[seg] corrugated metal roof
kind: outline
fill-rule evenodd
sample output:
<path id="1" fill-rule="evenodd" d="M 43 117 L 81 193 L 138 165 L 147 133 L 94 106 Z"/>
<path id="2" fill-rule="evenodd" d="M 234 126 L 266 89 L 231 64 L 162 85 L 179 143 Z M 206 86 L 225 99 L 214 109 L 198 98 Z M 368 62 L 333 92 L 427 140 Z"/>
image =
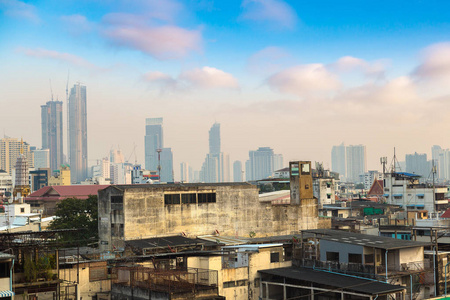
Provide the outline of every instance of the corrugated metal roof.
<path id="1" fill-rule="evenodd" d="M 232 237 L 221 236 L 209 235 L 205 235 L 203 236 L 197 236 L 198 239 L 206 240 L 207 241 L 215 242 L 219 244 L 228 245 L 238 245 L 248 243 L 248 241 L 247 239 Z"/>

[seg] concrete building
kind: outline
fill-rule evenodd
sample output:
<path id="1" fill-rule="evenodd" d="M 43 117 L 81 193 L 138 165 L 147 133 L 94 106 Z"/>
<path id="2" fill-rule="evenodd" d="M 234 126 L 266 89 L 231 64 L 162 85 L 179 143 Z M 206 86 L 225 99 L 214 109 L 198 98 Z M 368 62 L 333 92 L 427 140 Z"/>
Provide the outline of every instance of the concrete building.
<path id="1" fill-rule="evenodd" d="M 230 168 L 229 155 L 222 152 L 221 151 L 220 124 L 216 122 L 214 123 L 209 131 L 209 152 L 206 156 L 205 160 L 202 166 L 200 173 L 200 181 L 213 183 L 220 182 L 230 182 Z"/>
<path id="2" fill-rule="evenodd" d="M 71 87 L 68 106 L 68 146 L 69 162 L 71 173 L 71 179 L 72 183 L 79 183 L 88 177 L 88 157 L 87 134 L 87 122 L 86 87 L 77 82 L 72 89 Z"/>
<path id="3" fill-rule="evenodd" d="M 220 124 L 216 122 L 212 126 L 209 131 L 209 153 L 213 155 L 218 155 L 221 151 L 221 145 L 220 128 Z"/>
<path id="4" fill-rule="evenodd" d="M 243 182 L 243 175 L 242 162 L 240 161 L 235 161 L 233 164 L 233 181 L 236 182 Z"/>
<path id="5" fill-rule="evenodd" d="M 366 157 L 366 147 L 363 145 L 350 145 L 346 147 L 347 177 L 346 175 L 346 180 L 355 183 L 360 183 L 360 175 L 365 173 L 367 168 Z"/>
<path id="6" fill-rule="evenodd" d="M 313 183 L 314 197 L 318 198 L 319 207 L 322 208 L 324 204 L 325 205 L 335 204 L 335 179 L 330 177 L 331 178 L 315 178 L 313 179 Z"/>
<path id="7" fill-rule="evenodd" d="M 49 168 L 45 168 L 47 169 L 39 169 L 31 171 L 29 173 L 30 182 L 31 192 L 33 192 L 43 187 L 48 186 L 48 184 L 49 178 L 51 173 Z"/>
<path id="8" fill-rule="evenodd" d="M 11 195 L 12 197 L 13 185 L 12 176 L 7 173 L 6 171 L 2 170 L 0 170 L 0 194 L 7 199 L 10 199 Z M 1 195 L 0 198 L 2 198 Z"/>
<path id="9" fill-rule="evenodd" d="M 395 173 L 387 173 L 384 182 L 384 197 L 386 198 L 386 202 L 390 204 L 400 205 L 405 209 L 423 209 L 427 210 L 431 213 L 434 213 L 447 207 L 449 202 L 447 195 L 448 190 L 446 186 L 438 186 L 434 188 L 430 185 L 419 183 L 419 175 L 403 172 L 397 172 Z"/>
<path id="10" fill-rule="evenodd" d="M 70 167 L 66 165 L 62 165 L 59 170 L 55 170 L 57 171 L 52 173 L 55 175 L 49 177 L 48 182 L 48 186 L 66 186 L 71 185 L 71 176 Z"/>
<path id="11" fill-rule="evenodd" d="M 225 235 L 247 235 L 252 231 L 258 236 L 266 236 L 286 234 L 303 229 L 329 226 L 329 220 L 323 220 L 318 218 L 317 200 L 313 198 L 311 173 L 306 172 L 306 165 L 310 166 L 310 162 L 300 162 L 303 170 L 302 175 L 291 175 L 291 185 L 292 189 L 290 204 L 279 205 L 261 201 L 258 195 L 258 187 L 247 183 L 183 184 L 151 185 L 113 185 L 99 191 L 99 229 L 100 245 L 102 250 L 123 249 L 125 241 L 147 237 L 162 236 L 182 234 L 193 236 L 218 233 Z"/>
<path id="12" fill-rule="evenodd" d="M 180 182 L 186 182 L 186 183 L 190 182 L 189 166 L 188 163 L 184 162 L 183 162 L 181 163 L 180 164 Z"/>
<path id="13" fill-rule="evenodd" d="M 340 144 L 342 145 L 332 147 L 331 158 L 331 165 L 332 163 L 331 171 L 339 173 L 341 179 L 346 177 L 346 149 L 344 143 Z"/>
<path id="14" fill-rule="evenodd" d="M 15 257 L 14 255 L 0 252 L 0 271 L 1 269 L 0 276 L 0 297 L 3 299 L 14 299 L 14 295 L 12 281 L 13 283 L 12 273 L 8 270 L 12 270 Z"/>
<path id="15" fill-rule="evenodd" d="M 26 158 L 28 163 L 28 167 L 32 168 L 34 166 L 33 157 L 30 149 L 30 145 L 27 143 L 15 138 L 10 138 L 7 137 L 0 139 L 0 169 L 6 171 L 8 174 L 13 175 L 13 171 L 15 167 L 17 158 L 21 155 L 21 149 L 23 146 L 23 152 Z"/>
<path id="16" fill-rule="evenodd" d="M 157 150 L 164 148 L 163 131 L 163 118 L 147 118 L 146 123 L 145 132 L 146 130 L 145 139 L 145 169 L 154 171 L 158 170 L 158 166 L 159 164 L 158 159 L 158 155 Z"/>
<path id="17" fill-rule="evenodd" d="M 48 149 L 34 149 L 36 150 L 32 150 L 32 153 L 34 161 L 34 167 L 35 169 L 39 169 L 41 168 L 43 169 L 50 168 L 50 150 Z"/>
<path id="18" fill-rule="evenodd" d="M 373 184 L 375 180 L 383 180 L 383 174 L 375 170 L 369 170 L 369 171 L 361 175 L 360 182 L 364 183 L 364 188 L 365 190 L 369 190 Z"/>
<path id="19" fill-rule="evenodd" d="M 49 149 L 50 166 L 45 166 L 44 168 L 50 167 L 51 171 L 59 169 L 60 165 L 63 164 L 63 116 L 62 118 L 63 103 L 60 101 L 54 101 L 52 100 L 41 106 L 42 147 L 42 149 Z"/>

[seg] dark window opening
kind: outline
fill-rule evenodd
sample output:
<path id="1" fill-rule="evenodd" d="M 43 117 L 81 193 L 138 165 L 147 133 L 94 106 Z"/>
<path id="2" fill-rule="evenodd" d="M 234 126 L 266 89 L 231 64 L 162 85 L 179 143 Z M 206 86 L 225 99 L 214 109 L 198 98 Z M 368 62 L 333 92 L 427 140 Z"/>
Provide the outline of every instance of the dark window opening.
<path id="1" fill-rule="evenodd" d="M 123 204 L 123 196 L 111 196 L 111 203 L 119 204 Z"/>
<path id="2" fill-rule="evenodd" d="M 236 286 L 235 281 L 229 281 L 227 282 L 223 282 L 223 288 L 227 288 L 234 287 Z"/>
<path id="3" fill-rule="evenodd" d="M 20 208 L 21 213 L 24 213 L 25 212 L 25 208 Z"/>
<path id="4" fill-rule="evenodd" d="M 216 193 L 199 193 L 198 196 L 198 203 L 215 203 L 216 201 Z"/>
<path id="5" fill-rule="evenodd" d="M 272 252 L 270 255 L 270 262 L 272 263 L 279 262 L 280 260 L 280 253 L 278 252 Z"/>
<path id="6" fill-rule="evenodd" d="M 349 263 L 356 263 L 361 264 L 362 262 L 362 255 L 360 254 L 355 254 L 349 253 L 348 255 L 348 259 Z"/>
<path id="7" fill-rule="evenodd" d="M 164 203 L 167 205 L 180 204 L 180 194 L 165 194 L 164 197 Z"/>
<path id="8" fill-rule="evenodd" d="M 372 254 L 367 254 L 365 255 L 364 256 L 365 264 L 373 264 L 374 262 L 374 255 Z"/>
<path id="9" fill-rule="evenodd" d="M 332 261 L 339 262 L 339 252 L 328 252 L 326 253 L 327 261 Z"/>
<path id="10" fill-rule="evenodd" d="M 195 204 L 196 202 L 196 194 L 192 193 L 188 193 L 190 194 L 183 194 L 181 195 L 182 203 L 185 204 Z"/>

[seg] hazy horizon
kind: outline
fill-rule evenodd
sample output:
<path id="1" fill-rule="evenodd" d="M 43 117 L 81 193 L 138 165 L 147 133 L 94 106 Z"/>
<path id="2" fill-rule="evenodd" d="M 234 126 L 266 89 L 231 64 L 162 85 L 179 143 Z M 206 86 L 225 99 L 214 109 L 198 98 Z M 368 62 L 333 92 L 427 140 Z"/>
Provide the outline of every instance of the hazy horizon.
<path id="1" fill-rule="evenodd" d="M 339 144 L 367 146 L 367 168 L 381 170 L 379 157 L 387 156 L 390 163 L 395 146 L 399 161 L 408 153 L 427 153 L 430 160 L 432 145 L 450 148 L 450 123 L 446 118 L 450 111 L 450 24 L 448 14 L 450 3 L 431 1 L 362 2 L 350 1 L 345 5 L 331 1 L 310 2 L 270 0 L 218 1 L 134 1 L 107 1 L 103 2 L 77 1 L 22 2 L 15 0 L 0 0 L 0 59 L 1 67 L 0 109 L 4 113 L 0 128 L 6 136 L 22 138 L 33 146 L 41 147 L 41 122 L 40 107 L 53 97 L 64 102 L 64 124 L 66 128 L 66 85 L 69 71 L 69 89 L 78 81 L 87 87 L 89 165 L 108 155 L 111 147 L 120 148 L 126 158 L 134 162 L 133 148 L 135 143 L 138 163 L 144 164 L 145 118 L 160 117 L 164 119 L 164 146 L 173 148 L 175 177 L 179 177 L 180 162 L 186 162 L 198 171 L 208 151 L 208 131 L 215 122 L 221 123 L 221 151 L 230 154 L 230 162 L 248 160 L 248 151 L 265 146 L 284 156 L 284 165 L 290 160 L 322 161 L 327 169 L 331 167 L 331 147 Z"/>

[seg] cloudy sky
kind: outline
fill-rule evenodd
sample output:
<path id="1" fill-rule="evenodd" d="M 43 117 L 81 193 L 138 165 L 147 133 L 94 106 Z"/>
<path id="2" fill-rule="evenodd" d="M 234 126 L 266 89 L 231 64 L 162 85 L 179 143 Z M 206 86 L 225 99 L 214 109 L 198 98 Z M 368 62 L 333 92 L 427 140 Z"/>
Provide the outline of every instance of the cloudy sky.
<path id="1" fill-rule="evenodd" d="M 88 143 L 90 164 L 107 155 L 111 147 L 119 148 L 134 162 L 133 148 L 135 144 L 138 163 L 144 160 L 145 117 L 164 117 L 165 146 L 173 148 L 175 175 L 179 175 L 179 162 L 186 161 L 198 170 L 208 149 L 208 130 L 215 121 L 221 123 L 223 151 L 229 153 L 232 160 L 247 160 L 249 151 L 265 145 L 284 155 L 286 161 L 296 159 L 319 161 L 330 167 L 331 146 L 341 144 L 366 144 L 369 169 L 380 169 L 379 156 L 392 157 L 395 146 L 401 161 L 405 153 L 420 152 L 431 154 L 429 149 L 435 144 L 450 148 L 450 2 L 429 0 L 387 1 L 286 1 L 276 0 L 210 1 L 206 0 L 114 1 L 34 1 L 0 0 L 0 110 L 2 114 L 0 127 L 7 136 L 22 137 L 33 145 L 41 147 L 40 106 L 51 99 L 51 86 L 55 98 L 65 101 L 65 89 L 69 72 L 69 87 L 79 81 L 88 87 Z"/>

